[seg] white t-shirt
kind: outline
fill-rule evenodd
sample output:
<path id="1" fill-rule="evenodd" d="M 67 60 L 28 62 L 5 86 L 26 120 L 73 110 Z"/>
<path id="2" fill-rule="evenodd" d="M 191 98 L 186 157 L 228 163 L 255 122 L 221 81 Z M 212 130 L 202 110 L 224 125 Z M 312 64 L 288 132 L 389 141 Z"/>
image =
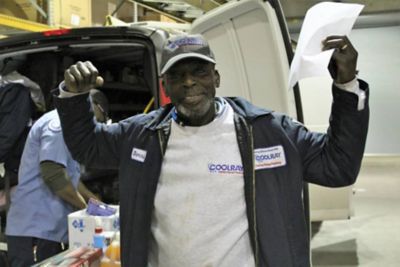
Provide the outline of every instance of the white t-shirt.
<path id="1" fill-rule="evenodd" d="M 160 178 L 156 193 L 151 230 L 152 230 L 152 239 L 149 257 L 150 267 L 177 267 L 182 266 L 217 267 L 251 267 L 255 266 L 253 253 L 251 248 L 248 229 L 244 191 L 243 169 L 233 121 L 233 109 L 226 103 L 220 115 L 209 124 L 199 127 L 180 126 L 173 120 L 171 127 L 171 133 L 164 159 Z"/>

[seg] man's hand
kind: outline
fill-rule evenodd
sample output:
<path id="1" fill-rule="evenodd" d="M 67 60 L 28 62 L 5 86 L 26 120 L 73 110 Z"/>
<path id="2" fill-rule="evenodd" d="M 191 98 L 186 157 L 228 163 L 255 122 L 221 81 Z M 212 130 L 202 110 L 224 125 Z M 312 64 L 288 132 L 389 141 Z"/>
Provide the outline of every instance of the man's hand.
<path id="1" fill-rule="evenodd" d="M 89 61 L 82 62 L 78 61 L 77 63 L 71 66 L 65 71 L 64 76 L 66 89 L 70 92 L 74 93 L 78 93 L 89 92 L 89 90 L 103 85 L 103 78 L 99 74 L 97 68 Z"/>
<path id="2" fill-rule="evenodd" d="M 341 84 L 346 83 L 354 79 L 357 73 L 356 69 L 357 63 L 358 53 L 353 46 L 349 40 L 346 36 L 329 36 L 322 42 L 323 46 L 323 50 L 335 49 L 328 67 L 330 73 L 335 82 Z"/>
<path id="3" fill-rule="evenodd" d="M 84 198 L 86 204 L 88 202 L 90 198 L 92 198 L 96 200 L 101 200 L 100 197 L 91 192 L 83 183 L 82 181 L 79 181 L 78 187 L 77 188 L 80 195 Z"/>

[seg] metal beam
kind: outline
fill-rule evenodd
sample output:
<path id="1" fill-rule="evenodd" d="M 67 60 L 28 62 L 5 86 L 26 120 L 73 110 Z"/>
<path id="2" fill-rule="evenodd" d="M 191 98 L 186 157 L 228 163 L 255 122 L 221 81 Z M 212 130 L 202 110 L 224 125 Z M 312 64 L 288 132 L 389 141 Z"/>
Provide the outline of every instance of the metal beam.
<path id="1" fill-rule="evenodd" d="M 185 2 L 206 12 L 207 12 L 221 5 L 219 2 L 212 0 L 184 0 L 184 2 Z"/>
<path id="2" fill-rule="evenodd" d="M 136 3 L 140 6 L 141 6 L 147 9 L 151 10 L 168 17 L 173 19 L 177 21 L 177 22 L 186 23 L 191 22 L 189 21 L 177 16 L 170 13 L 168 13 L 160 9 L 154 7 L 149 4 L 146 4 L 140 0 L 128 0 L 129 2 Z"/>
<path id="3" fill-rule="evenodd" d="M 35 8 L 43 17 L 47 19 L 47 15 L 45 11 L 38 5 L 36 0 L 29 0 L 30 2 Z"/>
<path id="4" fill-rule="evenodd" d="M 118 4 L 117 5 L 117 6 L 113 12 L 112 12 L 111 16 L 114 16 L 126 1 L 127 0 L 120 0 Z"/>
<path id="5" fill-rule="evenodd" d="M 1 14 L 0 15 L 0 26 L 4 26 L 8 27 L 25 31 L 28 31 L 37 32 L 49 30 L 54 28 L 47 25 L 18 18 Z"/>

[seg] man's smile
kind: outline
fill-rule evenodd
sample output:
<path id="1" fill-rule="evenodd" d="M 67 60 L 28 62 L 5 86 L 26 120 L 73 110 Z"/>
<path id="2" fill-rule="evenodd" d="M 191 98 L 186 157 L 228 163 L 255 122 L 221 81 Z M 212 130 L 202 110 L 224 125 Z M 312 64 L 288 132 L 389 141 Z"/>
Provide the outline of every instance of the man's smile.
<path id="1" fill-rule="evenodd" d="M 185 96 L 182 100 L 182 103 L 186 104 L 193 105 L 197 104 L 203 100 L 205 96 L 205 95 L 201 93 L 199 94 L 194 94 Z"/>

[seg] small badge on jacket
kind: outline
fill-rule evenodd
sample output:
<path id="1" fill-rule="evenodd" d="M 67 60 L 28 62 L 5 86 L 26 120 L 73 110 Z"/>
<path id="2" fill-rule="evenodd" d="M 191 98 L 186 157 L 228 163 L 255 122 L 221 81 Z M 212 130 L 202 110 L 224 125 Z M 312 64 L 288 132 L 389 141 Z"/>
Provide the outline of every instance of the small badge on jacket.
<path id="1" fill-rule="evenodd" d="M 134 147 L 132 151 L 131 156 L 132 159 L 140 162 L 144 162 L 147 154 L 147 151 L 140 149 Z"/>
<path id="2" fill-rule="evenodd" d="M 286 160 L 284 151 L 283 146 L 279 145 L 278 146 L 274 146 L 272 147 L 255 149 L 254 151 L 255 165 L 255 170 L 274 168 L 284 166 L 286 165 Z"/>

